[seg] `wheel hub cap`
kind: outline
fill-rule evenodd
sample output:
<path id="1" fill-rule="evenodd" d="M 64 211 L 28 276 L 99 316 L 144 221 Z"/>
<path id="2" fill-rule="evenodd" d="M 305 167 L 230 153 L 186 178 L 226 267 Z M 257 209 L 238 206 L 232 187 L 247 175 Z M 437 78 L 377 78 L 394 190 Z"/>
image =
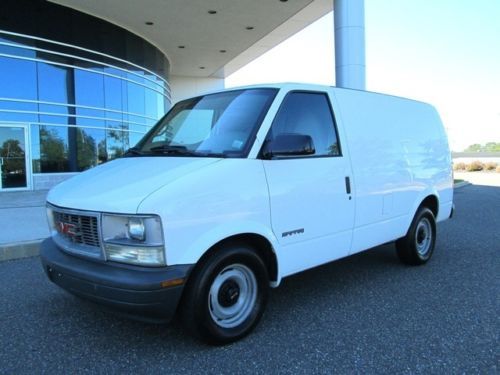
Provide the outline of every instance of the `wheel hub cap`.
<path id="1" fill-rule="evenodd" d="M 218 300 L 222 307 L 228 307 L 234 305 L 237 301 L 240 294 L 240 289 L 237 283 L 232 280 L 227 280 L 221 287 L 218 294 Z"/>
<path id="2" fill-rule="evenodd" d="M 426 256 L 429 252 L 431 248 L 433 232 L 432 227 L 430 222 L 427 218 L 423 218 L 418 224 L 416 232 L 415 240 L 416 244 L 416 248 L 418 252 L 421 256 Z"/>
<path id="3" fill-rule="evenodd" d="M 251 269 L 242 264 L 234 264 L 224 268 L 214 279 L 210 288 L 208 298 L 208 306 L 211 317 L 216 324 L 224 328 L 233 328 L 243 323 L 250 315 L 254 309 L 257 298 L 258 289 L 257 280 Z"/>

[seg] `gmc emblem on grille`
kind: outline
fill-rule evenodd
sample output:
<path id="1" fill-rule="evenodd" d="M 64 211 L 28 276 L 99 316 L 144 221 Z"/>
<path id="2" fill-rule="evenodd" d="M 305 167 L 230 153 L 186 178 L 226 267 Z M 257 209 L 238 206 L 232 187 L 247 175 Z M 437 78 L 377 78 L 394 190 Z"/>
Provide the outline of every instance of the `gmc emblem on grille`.
<path id="1" fill-rule="evenodd" d="M 68 236 L 69 237 L 74 237 L 78 235 L 79 235 L 79 231 L 77 225 L 70 223 L 63 222 L 59 222 L 58 225 L 58 229 L 60 233 Z"/>

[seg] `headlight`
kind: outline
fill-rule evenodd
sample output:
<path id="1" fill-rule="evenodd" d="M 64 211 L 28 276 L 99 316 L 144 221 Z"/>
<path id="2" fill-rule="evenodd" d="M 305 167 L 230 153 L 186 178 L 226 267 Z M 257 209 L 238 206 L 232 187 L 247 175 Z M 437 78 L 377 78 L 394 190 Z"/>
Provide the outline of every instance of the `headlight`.
<path id="1" fill-rule="evenodd" d="M 146 215 L 118 215 L 102 214 L 102 234 L 105 253 L 108 260 L 139 265 L 160 266 L 165 265 L 165 261 L 164 246 L 161 221 L 158 216 Z"/>
<path id="2" fill-rule="evenodd" d="M 145 228 L 144 223 L 142 218 L 129 218 L 128 225 L 128 234 L 130 238 L 140 241 L 144 241 L 145 239 Z"/>

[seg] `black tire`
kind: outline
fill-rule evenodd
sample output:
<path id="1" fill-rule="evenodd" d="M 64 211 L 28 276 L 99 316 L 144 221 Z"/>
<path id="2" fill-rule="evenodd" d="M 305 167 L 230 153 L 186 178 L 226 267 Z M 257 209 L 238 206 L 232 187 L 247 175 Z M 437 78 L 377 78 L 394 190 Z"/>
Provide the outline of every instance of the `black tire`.
<path id="1" fill-rule="evenodd" d="M 185 328 L 193 335 L 212 345 L 222 345 L 238 340 L 251 332 L 259 321 L 264 311 L 268 299 L 269 281 L 266 265 L 253 249 L 245 244 L 234 243 L 223 246 L 216 250 L 195 269 L 188 282 L 181 303 L 179 311 L 179 317 Z"/>
<path id="2" fill-rule="evenodd" d="M 436 237 L 436 227 L 435 218 L 433 212 L 426 207 L 420 207 L 415 216 L 405 237 L 402 238 L 396 241 L 396 249 L 398 257 L 404 264 L 413 265 L 421 265 L 426 263 L 432 256 L 434 249 Z"/>

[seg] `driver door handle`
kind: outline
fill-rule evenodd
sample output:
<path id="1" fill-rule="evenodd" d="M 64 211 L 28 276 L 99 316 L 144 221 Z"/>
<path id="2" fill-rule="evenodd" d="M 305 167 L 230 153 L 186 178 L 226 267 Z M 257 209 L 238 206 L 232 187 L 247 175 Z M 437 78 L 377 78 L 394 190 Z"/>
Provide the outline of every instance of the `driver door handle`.
<path id="1" fill-rule="evenodd" d="M 347 175 L 345 178 L 346 193 L 349 194 L 347 195 L 351 194 L 351 188 L 350 179 Z"/>

